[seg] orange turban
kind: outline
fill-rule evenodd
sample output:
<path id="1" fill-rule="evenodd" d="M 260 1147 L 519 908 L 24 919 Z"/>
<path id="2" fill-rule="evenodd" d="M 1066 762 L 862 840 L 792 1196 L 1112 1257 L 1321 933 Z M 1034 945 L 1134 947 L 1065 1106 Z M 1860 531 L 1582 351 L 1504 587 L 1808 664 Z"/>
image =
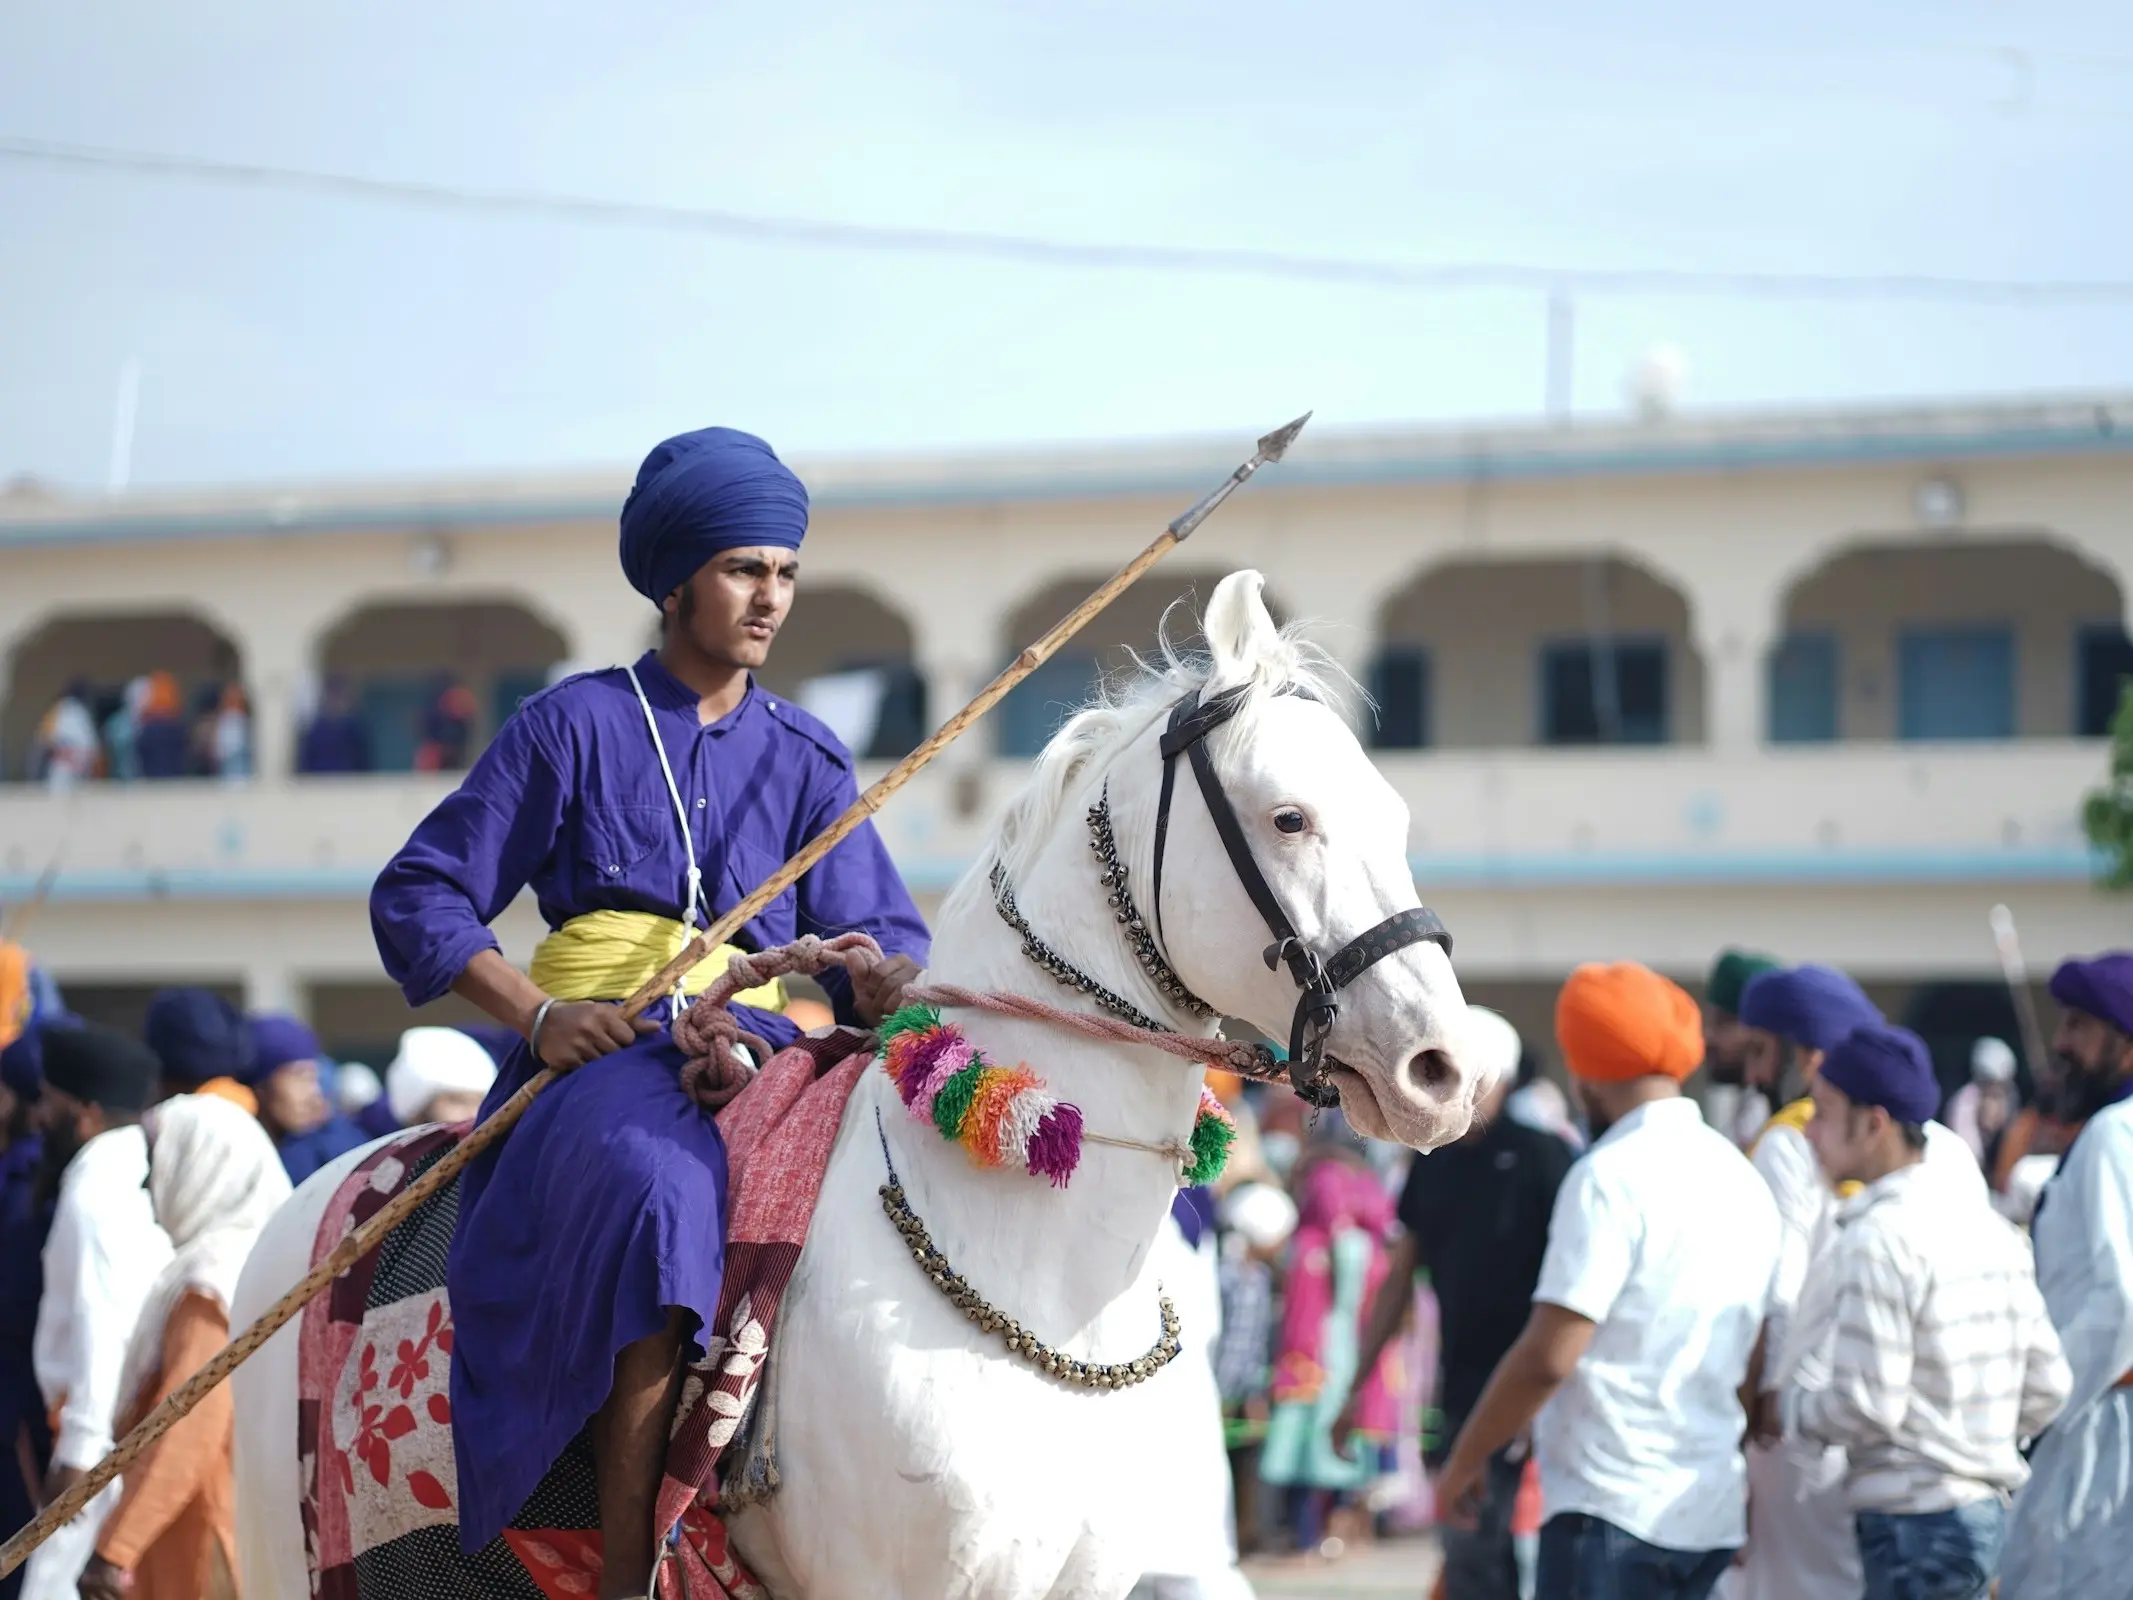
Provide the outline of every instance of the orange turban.
<path id="1" fill-rule="evenodd" d="M 1683 989 L 1649 969 L 1634 963 L 1580 965 L 1571 975 L 1559 994 L 1556 1011 L 1556 1034 L 1570 1073 L 1588 1081 L 1614 1083 L 1655 1075 L 1684 1080 L 1701 1062 L 1704 1050 L 1700 1008 Z"/>

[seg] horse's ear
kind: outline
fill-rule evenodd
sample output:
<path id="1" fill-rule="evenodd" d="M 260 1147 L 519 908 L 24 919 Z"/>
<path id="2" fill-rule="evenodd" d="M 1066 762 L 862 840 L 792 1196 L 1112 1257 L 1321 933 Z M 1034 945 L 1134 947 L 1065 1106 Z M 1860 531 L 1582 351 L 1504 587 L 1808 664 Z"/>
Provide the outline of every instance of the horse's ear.
<path id="1" fill-rule="evenodd" d="M 1213 660 L 1213 681 L 1228 681 L 1249 675 L 1255 664 L 1280 647 L 1280 634 L 1263 600 L 1264 578 L 1259 571 L 1248 569 L 1230 574 L 1217 585 L 1206 608 L 1202 626 Z"/>

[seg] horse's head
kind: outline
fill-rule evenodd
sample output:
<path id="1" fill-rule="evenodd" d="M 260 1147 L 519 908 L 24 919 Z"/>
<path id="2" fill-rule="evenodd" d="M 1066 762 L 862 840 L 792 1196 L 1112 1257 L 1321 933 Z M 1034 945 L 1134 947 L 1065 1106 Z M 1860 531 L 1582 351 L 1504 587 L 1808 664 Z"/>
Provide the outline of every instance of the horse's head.
<path id="1" fill-rule="evenodd" d="M 1028 882 L 1025 905 L 1042 914 L 1061 951 L 1087 972 L 1127 975 L 1124 991 L 1169 1025 L 1190 1025 L 1193 1013 L 1131 954 L 1131 930 L 1098 898 L 1089 917 L 1074 902 L 1101 895 L 1078 824 L 1082 809 L 1106 795 L 1129 904 L 1153 934 L 1153 948 L 1192 996 L 1283 1041 L 1290 1040 L 1305 971 L 1420 905 L 1407 862 L 1408 816 L 1404 803 L 1371 763 L 1335 703 L 1344 681 L 1321 653 L 1275 626 L 1262 600 L 1260 574 L 1240 571 L 1217 585 L 1203 620 L 1210 657 L 1190 664 L 1167 659 L 1111 702 L 1071 719 L 1044 755 L 1030 793 L 1011 811 L 995 849 L 1007 872 Z M 1390 950 L 1336 989 L 1338 1013 L 1322 1043 L 1348 1119 L 1365 1134 L 1428 1149 L 1464 1133 L 1484 1085 L 1463 1044 L 1466 1006 L 1444 945 L 1418 935 L 1420 916 L 1391 926 Z M 1164 806 L 1165 738 L 1178 703 L 1220 707 L 1198 742 L 1210 770 L 1194 772 L 1190 744 L 1170 737 L 1170 796 Z M 1207 785 L 1225 798 L 1238 827 L 1226 845 Z M 1295 937 L 1275 961 L 1267 900 Z M 1264 895 L 1255 898 L 1232 847 L 1241 847 L 1263 881 Z M 1156 868 L 1158 816 L 1165 811 L 1159 897 Z"/>

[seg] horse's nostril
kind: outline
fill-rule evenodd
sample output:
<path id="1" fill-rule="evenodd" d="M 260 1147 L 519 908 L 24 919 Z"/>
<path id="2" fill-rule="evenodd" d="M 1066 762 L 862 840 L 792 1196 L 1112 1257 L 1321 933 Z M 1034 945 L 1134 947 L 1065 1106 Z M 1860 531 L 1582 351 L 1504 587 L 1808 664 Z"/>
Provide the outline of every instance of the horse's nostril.
<path id="1" fill-rule="evenodd" d="M 1426 1090 L 1441 1093 L 1449 1092 L 1457 1086 L 1459 1074 L 1449 1055 L 1444 1050 L 1432 1048 L 1418 1052 L 1410 1061 L 1410 1074 L 1413 1081 Z"/>

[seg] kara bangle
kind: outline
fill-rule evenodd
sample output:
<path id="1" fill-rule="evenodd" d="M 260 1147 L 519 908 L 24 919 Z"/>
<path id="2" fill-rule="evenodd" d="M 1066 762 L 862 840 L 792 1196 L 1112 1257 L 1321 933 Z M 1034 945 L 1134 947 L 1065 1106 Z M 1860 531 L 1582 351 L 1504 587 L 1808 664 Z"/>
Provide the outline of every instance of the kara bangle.
<path id="1" fill-rule="evenodd" d="M 544 999 L 536 1011 L 528 1036 L 529 1050 L 537 1065 L 545 1067 L 547 1063 L 541 1058 L 540 1045 L 542 1030 L 552 1008 L 558 1003 L 556 997 L 551 996 Z"/>

